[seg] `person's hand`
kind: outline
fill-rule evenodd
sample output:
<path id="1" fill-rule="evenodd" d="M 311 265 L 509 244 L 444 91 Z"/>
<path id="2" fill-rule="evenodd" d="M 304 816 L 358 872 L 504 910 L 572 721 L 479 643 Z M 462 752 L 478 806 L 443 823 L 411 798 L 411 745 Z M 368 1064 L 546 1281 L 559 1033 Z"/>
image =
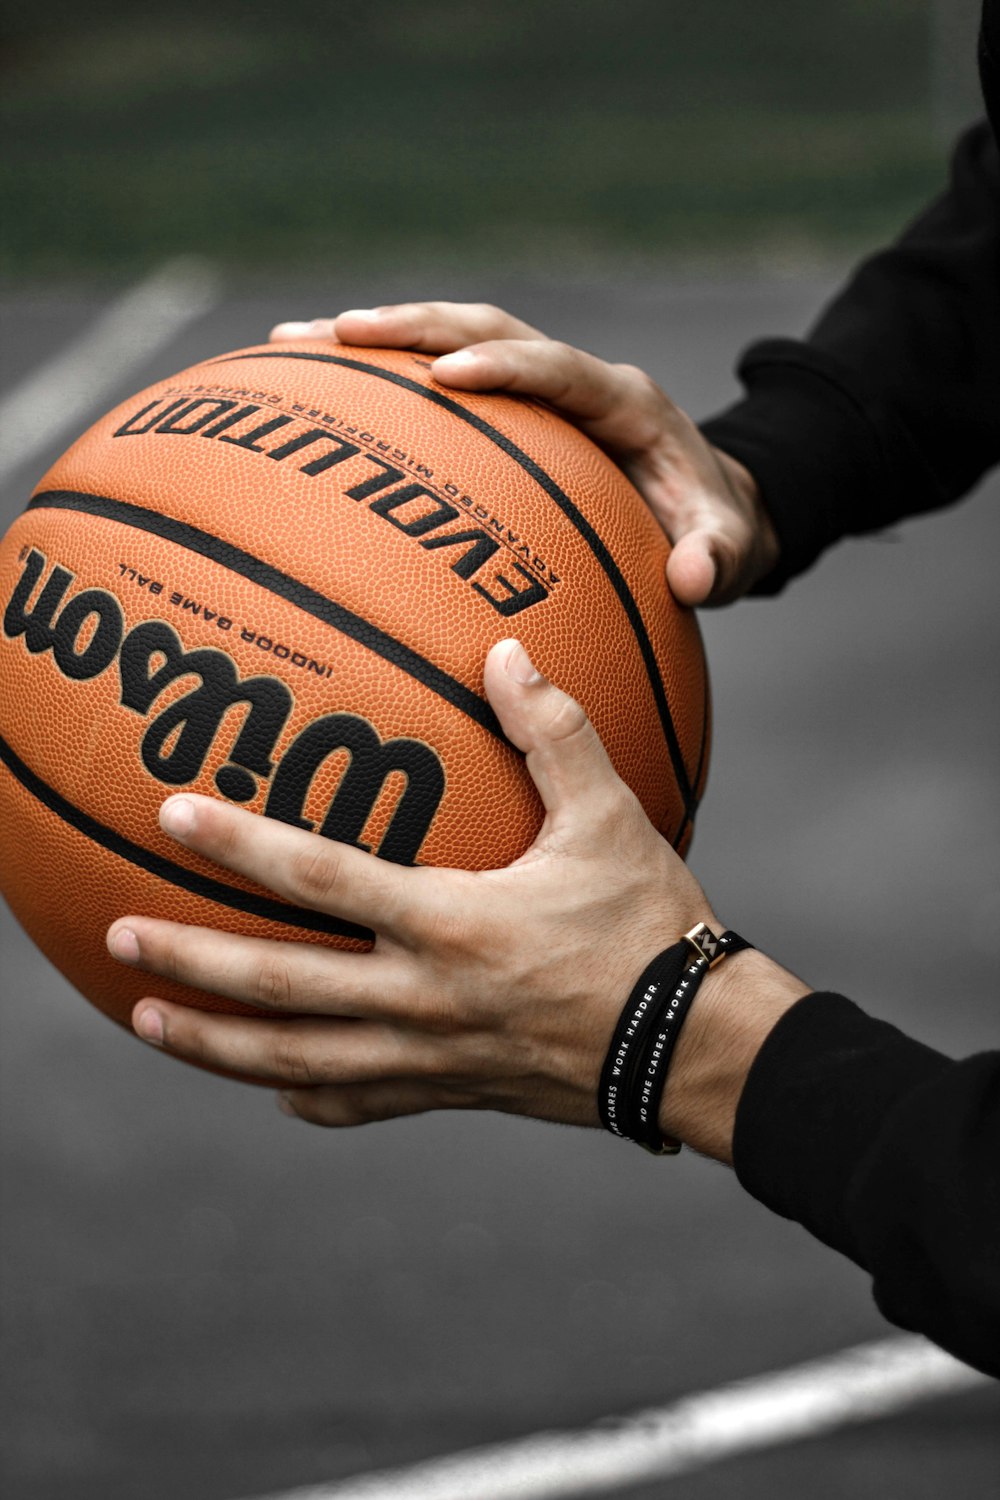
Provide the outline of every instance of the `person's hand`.
<path id="1" fill-rule="evenodd" d="M 488 305 L 424 302 L 349 311 L 331 319 L 279 324 L 270 333 L 274 342 L 315 338 L 357 345 L 415 349 L 434 356 L 432 376 L 444 386 L 471 391 L 502 390 L 541 399 L 569 419 L 607 451 L 639 489 L 674 545 L 667 566 L 667 580 L 677 600 L 690 606 L 723 604 L 738 598 L 777 564 L 778 541 L 752 475 L 738 461 L 709 445 L 691 419 L 640 369 L 627 364 L 613 364 L 554 340 L 502 310 Z"/>
<path id="2" fill-rule="evenodd" d="M 188 848 L 300 905 L 366 925 L 377 934 L 371 952 L 354 954 L 310 943 L 263 940 L 136 916 L 123 917 L 108 930 L 109 950 L 124 962 L 260 1009 L 261 1018 L 213 1014 L 149 997 L 138 1002 L 132 1020 L 138 1035 L 185 1059 L 280 1087 L 287 1110 L 317 1124 L 347 1126 L 440 1108 L 487 1108 L 583 1125 L 598 1125 L 597 1084 L 610 1037 L 631 988 L 651 958 L 700 921 L 718 923 L 700 887 L 616 774 L 581 707 L 538 674 L 517 642 L 495 645 L 486 661 L 486 692 L 508 737 L 523 751 L 545 810 L 544 823 L 533 846 L 513 866 L 479 873 L 394 865 L 367 853 L 207 797 L 175 794 L 162 807 L 161 825 Z M 664 1131 L 725 1157 L 738 1093 L 721 1111 L 714 1094 L 732 1092 L 727 1046 L 716 1037 L 705 1049 L 700 993 L 678 1046 L 661 1113 Z M 806 991 L 777 985 L 782 1008 Z M 708 977 L 702 988 L 718 997 L 703 1012 L 707 1022 L 722 992 Z M 761 955 L 740 954 L 721 965 L 735 970 Z M 694 1079 L 697 1097 L 685 1104 L 684 1077 Z M 725 1006 L 744 1021 L 752 1006 Z"/>

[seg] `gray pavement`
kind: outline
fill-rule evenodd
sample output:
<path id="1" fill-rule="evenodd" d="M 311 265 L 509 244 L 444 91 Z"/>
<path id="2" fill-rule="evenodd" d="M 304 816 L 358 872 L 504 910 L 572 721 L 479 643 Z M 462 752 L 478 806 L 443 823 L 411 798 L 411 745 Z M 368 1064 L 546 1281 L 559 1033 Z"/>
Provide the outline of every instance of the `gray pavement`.
<path id="1" fill-rule="evenodd" d="M 725 1170 L 688 1155 L 664 1165 L 602 1136 L 497 1117 L 429 1117 L 336 1135 L 284 1121 L 268 1096 L 173 1065 L 107 1024 L 65 985 L 1 912 L 0 1167 L 6 1493 L 20 1500 L 217 1500 L 310 1482 L 651 1405 L 886 1334 L 861 1272 L 745 1197 Z M 995 479 L 965 505 L 874 542 L 844 544 L 777 602 L 752 602 L 703 618 L 716 700 L 716 752 L 691 861 L 722 915 L 819 987 L 833 987 L 955 1054 L 996 1044 L 1000 861 L 997 557 L 1000 553 L 1000 485 Z M 729 283 L 525 284 L 500 279 L 458 292 L 501 302 L 561 337 L 642 364 L 698 416 L 732 393 L 732 352 L 755 334 L 799 329 L 825 289 L 824 279 Z M 983 1493 L 1000 1460 L 996 1396 L 980 1392 L 827 1438 L 736 1461 L 641 1492 L 691 1500 L 790 1494 L 923 1497 Z M 205 355 L 260 340 L 273 320 L 394 298 L 409 287 L 331 279 L 281 296 L 244 287 L 149 366 L 152 380 Z M 94 292 L 36 290 L 26 301 L 5 296 L 3 385 L 12 385 L 100 305 Z M 0 529 L 19 511 L 43 464 L 0 497 Z"/>

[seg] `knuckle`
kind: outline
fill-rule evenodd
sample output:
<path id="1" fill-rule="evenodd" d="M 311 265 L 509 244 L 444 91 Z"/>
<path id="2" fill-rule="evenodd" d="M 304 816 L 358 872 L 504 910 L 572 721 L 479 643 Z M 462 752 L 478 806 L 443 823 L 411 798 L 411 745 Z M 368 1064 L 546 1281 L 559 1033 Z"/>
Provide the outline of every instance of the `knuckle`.
<path id="1" fill-rule="evenodd" d="M 544 353 L 552 371 L 562 380 L 561 395 L 584 380 L 592 382 L 598 365 L 592 362 L 593 358 L 574 346 L 562 341 L 551 340 L 546 344 Z"/>
<path id="2" fill-rule="evenodd" d="M 712 546 L 719 569 L 728 576 L 736 573 L 744 559 L 744 553 L 749 550 L 749 537 L 742 535 L 738 537 L 722 531 L 717 531 L 712 534 Z"/>
<path id="3" fill-rule="evenodd" d="M 586 357 L 580 349 L 562 340 L 549 340 L 547 350 L 551 358 L 562 363 L 581 364 Z"/>
<path id="4" fill-rule="evenodd" d="M 185 934 L 181 931 L 170 931 L 162 936 L 147 937 L 143 945 L 144 957 L 143 967 L 167 979 L 178 982 L 184 982 L 184 972 L 182 942 Z"/>
<path id="5" fill-rule="evenodd" d="M 198 966 L 191 960 L 191 956 L 176 942 L 170 942 L 165 947 L 158 969 L 163 976 L 176 983 L 183 984 L 191 983 L 193 976 L 192 972 Z"/>
<path id="6" fill-rule="evenodd" d="M 588 356 L 573 346 L 561 341 L 551 341 L 546 345 L 543 357 L 546 361 L 550 379 L 553 383 L 553 399 L 558 401 L 572 394 L 580 395 L 585 391 L 591 391 L 597 383 L 595 379 L 595 366 L 588 362 Z"/>
<path id="7" fill-rule="evenodd" d="M 268 1008 L 280 1010 L 288 1009 L 292 1003 L 292 986 L 287 964 L 283 959 L 276 956 L 262 959 L 257 966 L 254 978 L 254 995 L 257 1002 Z"/>
<path id="8" fill-rule="evenodd" d="M 168 1010 L 164 1016 L 164 1043 L 170 1051 L 213 1068 L 225 1067 L 233 1058 L 221 1049 L 213 1027 L 205 1024 L 205 1019 L 200 1012 L 183 1007 L 176 1010 Z"/>
<path id="9" fill-rule="evenodd" d="M 468 945 L 469 937 L 469 925 L 467 917 L 457 910 L 446 907 L 440 907 L 425 914 L 421 927 L 420 935 L 424 946 L 437 952 L 453 954 L 463 951 Z"/>
<path id="10" fill-rule="evenodd" d="M 198 849 L 213 860 L 230 867 L 237 867 L 255 854 L 255 846 L 243 810 L 220 802 L 214 802 L 211 806 L 199 809 L 196 827 L 199 834 Z"/>
<path id="11" fill-rule="evenodd" d="M 640 401 L 644 406 L 660 410 L 673 406 L 666 394 L 653 378 L 642 368 L 628 363 L 615 365 L 615 370 L 624 383 L 631 398 Z"/>
<path id="12" fill-rule="evenodd" d="M 219 810 L 213 808 L 210 810 L 200 811 L 199 817 L 204 821 L 205 831 L 213 847 L 213 852 L 224 862 L 229 862 L 238 856 L 241 845 L 241 830 L 237 821 L 225 815 L 230 809 L 222 809 L 222 816 L 218 815 Z"/>
<path id="13" fill-rule="evenodd" d="M 434 926 L 436 940 L 452 949 L 458 950 L 467 947 L 470 941 L 469 920 L 465 913 L 457 910 L 446 910 L 435 913 Z"/>
<path id="14" fill-rule="evenodd" d="M 450 1045 L 468 1029 L 467 1006 L 443 986 L 436 986 L 430 995 L 425 998 L 421 1006 L 420 1017 L 421 1029 L 425 1036 L 435 1039 L 436 1044 Z M 426 1061 L 427 1072 L 434 1074 L 440 1071 L 442 1060 L 435 1055 L 434 1062 Z M 414 1069 L 420 1071 L 414 1063 Z"/>
<path id="15" fill-rule="evenodd" d="M 581 705 L 574 699 L 560 692 L 554 695 L 548 706 L 546 725 L 547 736 L 552 740 L 561 744 L 586 734 L 591 731 L 590 723 Z"/>
<path id="16" fill-rule="evenodd" d="M 325 900 L 337 884 L 341 861 L 335 845 L 331 843 L 325 844 L 318 839 L 295 854 L 291 862 L 290 871 L 293 886 L 305 900 L 318 902 Z"/>
<path id="17" fill-rule="evenodd" d="M 470 304 L 469 311 L 485 324 L 491 326 L 507 322 L 510 315 L 494 304 L 486 302 Z"/>
<path id="18" fill-rule="evenodd" d="M 424 302 L 413 304 L 414 312 L 421 322 L 438 324 L 442 323 L 451 324 L 471 310 L 467 305 L 447 300 L 429 300 Z"/>
<path id="19" fill-rule="evenodd" d="M 614 367 L 621 378 L 638 388 L 644 391 L 651 389 L 659 389 L 645 370 L 631 363 L 617 363 Z"/>
<path id="20" fill-rule="evenodd" d="M 432 1038 L 429 1042 L 425 1039 L 424 1044 L 418 1047 L 410 1046 L 409 1051 L 407 1069 L 408 1078 L 426 1084 L 433 1084 L 439 1081 L 446 1064 L 448 1049 L 447 1045 L 442 1046 L 438 1037 L 434 1035 L 435 1029 L 448 1032 L 445 1043 L 449 1042 L 454 1031 L 453 1021 L 449 1020 L 447 1024 L 437 1027 L 427 1026 Z"/>
<path id="21" fill-rule="evenodd" d="M 273 1064 L 278 1076 L 296 1086 L 308 1087 L 321 1081 L 302 1039 L 294 1029 L 287 1029 L 277 1032 L 273 1044 Z"/>

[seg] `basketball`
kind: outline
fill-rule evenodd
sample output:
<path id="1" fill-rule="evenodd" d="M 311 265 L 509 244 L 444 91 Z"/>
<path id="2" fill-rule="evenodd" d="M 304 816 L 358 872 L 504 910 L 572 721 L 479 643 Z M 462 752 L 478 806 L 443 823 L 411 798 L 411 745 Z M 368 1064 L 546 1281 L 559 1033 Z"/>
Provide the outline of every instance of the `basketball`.
<path id="1" fill-rule="evenodd" d="M 158 828 L 158 806 L 179 788 L 212 795 L 397 861 L 480 869 L 505 865 L 526 851 L 539 829 L 542 810 L 521 756 L 506 740 L 483 692 L 483 661 L 494 642 L 516 635 L 541 671 L 584 705 L 617 769 L 660 831 L 683 853 L 707 772 L 709 689 L 695 617 L 671 601 L 663 573 L 670 544 L 635 489 L 597 446 L 543 405 L 514 397 L 445 392 L 414 353 L 304 343 L 253 348 L 208 360 L 149 388 L 95 423 L 48 472 L 0 546 L 0 887 L 13 912 L 42 951 L 91 1002 L 124 1026 L 151 981 L 106 954 L 105 930 L 129 911 L 254 935 L 361 948 L 370 940 L 365 930 L 291 905 L 184 850 Z M 223 1012 L 247 1008 L 158 979 L 163 997 Z"/>

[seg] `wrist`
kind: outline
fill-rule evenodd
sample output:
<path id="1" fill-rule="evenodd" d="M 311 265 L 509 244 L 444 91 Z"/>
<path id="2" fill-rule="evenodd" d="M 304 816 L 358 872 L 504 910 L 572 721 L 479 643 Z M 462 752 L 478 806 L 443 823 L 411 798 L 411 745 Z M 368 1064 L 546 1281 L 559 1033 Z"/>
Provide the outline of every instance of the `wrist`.
<path id="1" fill-rule="evenodd" d="M 676 1046 L 659 1111 L 661 1132 L 729 1165 L 732 1161 L 732 1140 L 737 1106 L 753 1061 L 778 1019 L 812 989 L 758 950 L 747 950 L 728 957 L 705 975 Z"/>

